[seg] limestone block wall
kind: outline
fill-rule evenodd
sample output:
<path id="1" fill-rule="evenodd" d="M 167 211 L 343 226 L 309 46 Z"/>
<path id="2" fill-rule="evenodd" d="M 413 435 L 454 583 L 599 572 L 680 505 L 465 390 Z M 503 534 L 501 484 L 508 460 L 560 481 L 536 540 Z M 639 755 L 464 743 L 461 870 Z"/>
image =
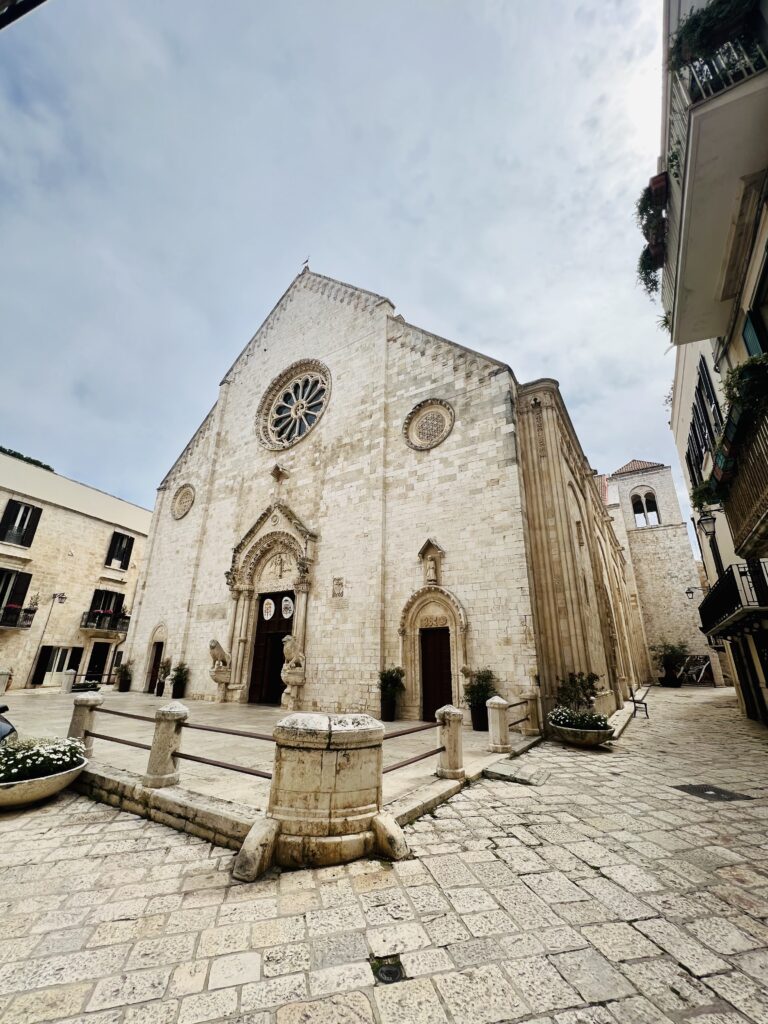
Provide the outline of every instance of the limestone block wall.
<path id="1" fill-rule="evenodd" d="M 642 614 L 647 642 L 651 646 L 663 642 L 685 642 L 693 654 L 711 654 L 701 631 L 696 600 L 688 600 L 684 591 L 689 587 L 700 587 L 699 573 L 693 555 L 669 467 L 659 467 L 611 477 L 611 485 L 625 526 L 628 546 Z M 661 522 L 659 526 L 636 526 L 631 501 L 633 493 L 646 493 L 650 490 L 655 494 Z"/>
<path id="2" fill-rule="evenodd" d="M 299 277 L 226 376 L 206 437 L 170 471 L 157 509 L 152 561 L 139 621 L 132 637 L 136 659 L 145 665 L 155 623 L 168 620 L 170 649 L 191 666 L 191 695 L 214 697 L 217 690 L 209 677 L 208 641 L 215 637 L 226 647 L 235 606 L 224 575 L 230 567 L 232 550 L 274 500 L 285 504 L 318 538 L 307 599 L 305 707 L 332 710 L 366 710 L 379 668 L 380 577 L 382 501 L 382 431 L 383 363 L 387 313 L 392 307 L 386 300 L 311 274 Z M 329 369 L 332 381 L 331 394 L 325 413 L 308 438 L 281 452 L 267 451 L 256 435 L 256 411 L 267 386 L 291 363 L 306 358 L 320 359 Z M 195 504 L 183 520 L 175 521 L 162 503 L 187 481 L 196 487 Z M 343 578 L 343 597 L 333 599 L 333 578 Z M 277 463 L 286 474 L 278 484 L 271 473 Z"/>
<path id="3" fill-rule="evenodd" d="M 409 600 L 427 583 L 424 561 L 418 555 L 424 544 L 432 539 L 444 553 L 438 558 L 438 584 L 459 602 L 467 619 L 465 637 L 453 635 L 457 624 L 448 600 L 436 593 L 423 612 L 447 621 L 453 637 L 453 703 L 461 707 L 464 664 L 473 669 L 489 666 L 497 674 L 500 693 L 507 699 L 533 683 L 537 667 L 513 413 L 514 378 L 507 367 L 391 317 L 387 353 L 386 484 L 383 575 L 384 583 L 384 662 L 404 664 L 407 692 L 400 706 L 404 717 L 420 717 L 418 629 L 426 621 L 415 608 L 402 619 Z M 448 438 L 429 450 L 415 450 L 406 443 L 403 426 L 412 408 L 430 398 L 448 402 L 456 418 Z"/>
<path id="4" fill-rule="evenodd" d="M 145 531 L 149 525 L 149 513 L 120 500 L 36 467 L 24 466 L 24 480 L 16 478 L 16 459 L 0 456 L 0 514 L 10 498 L 34 505 L 43 510 L 30 548 L 0 542 L 0 568 L 32 574 L 25 605 L 37 604 L 37 610 L 30 629 L 0 629 L 0 670 L 13 669 L 13 688 L 24 687 L 34 667 L 39 648 L 44 645 L 62 648 L 84 647 L 79 671 L 85 671 L 93 640 L 80 630 L 82 614 L 90 609 L 95 589 L 108 589 L 124 595 L 124 608 L 131 612 L 141 563 L 144 557 Z M 130 566 L 125 570 L 107 568 L 105 562 L 114 530 L 134 537 Z M 53 593 L 66 593 L 66 603 L 50 601 Z M 64 500 L 77 502 L 78 508 L 67 507 L 59 503 Z M 101 516 L 115 516 L 113 521 Z"/>

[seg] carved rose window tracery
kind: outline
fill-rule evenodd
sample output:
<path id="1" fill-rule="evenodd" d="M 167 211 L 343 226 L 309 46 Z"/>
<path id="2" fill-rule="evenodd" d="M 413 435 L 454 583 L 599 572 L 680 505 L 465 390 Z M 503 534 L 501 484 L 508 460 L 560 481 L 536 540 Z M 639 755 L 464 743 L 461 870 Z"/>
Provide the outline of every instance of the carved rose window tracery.
<path id="1" fill-rule="evenodd" d="M 257 426 L 262 444 L 270 450 L 279 450 L 287 448 L 298 442 L 309 433 L 320 419 L 327 405 L 330 392 L 330 373 L 323 364 L 315 360 L 307 360 L 292 365 L 271 383 L 261 401 L 257 417 Z"/>
<path id="2" fill-rule="evenodd" d="M 440 399 L 428 399 L 415 406 L 408 415 L 403 425 L 403 431 L 406 442 L 410 447 L 419 450 L 427 450 L 435 447 L 443 442 L 450 434 L 454 423 L 454 411 L 450 404 Z"/>

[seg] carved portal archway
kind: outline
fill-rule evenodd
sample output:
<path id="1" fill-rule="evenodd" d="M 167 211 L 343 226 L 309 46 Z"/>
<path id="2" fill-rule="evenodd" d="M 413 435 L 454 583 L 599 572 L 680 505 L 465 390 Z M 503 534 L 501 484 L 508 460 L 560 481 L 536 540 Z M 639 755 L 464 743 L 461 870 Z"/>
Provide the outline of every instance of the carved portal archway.
<path id="1" fill-rule="evenodd" d="M 301 650 L 305 650 L 307 597 L 311 584 L 311 573 L 316 535 L 306 527 L 286 505 L 275 503 L 265 510 L 233 551 L 232 564 L 226 576 L 235 607 L 230 621 L 229 648 L 231 655 L 231 670 L 226 681 L 216 677 L 222 699 L 247 701 L 256 626 L 257 603 L 253 595 L 282 589 L 295 592 L 293 633 Z"/>
<path id="2" fill-rule="evenodd" d="M 427 585 L 412 594 L 404 606 L 400 620 L 399 630 L 401 649 L 401 663 L 405 671 L 405 691 L 402 701 L 402 714 L 409 719 L 421 717 L 422 695 L 420 629 L 447 627 L 450 635 L 452 702 L 455 706 L 460 706 L 463 685 L 462 680 L 462 671 L 467 665 L 467 617 L 459 600 L 448 590 L 438 585 Z"/>

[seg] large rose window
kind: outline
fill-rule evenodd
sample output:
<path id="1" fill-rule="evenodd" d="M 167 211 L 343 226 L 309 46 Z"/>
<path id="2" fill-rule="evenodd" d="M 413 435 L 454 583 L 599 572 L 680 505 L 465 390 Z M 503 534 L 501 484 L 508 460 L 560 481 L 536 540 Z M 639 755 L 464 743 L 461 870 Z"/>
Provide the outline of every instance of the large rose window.
<path id="1" fill-rule="evenodd" d="M 330 374 L 326 367 L 317 361 L 313 360 L 294 364 L 273 381 L 261 401 L 258 414 L 258 428 L 261 441 L 268 449 L 277 450 L 290 447 L 309 433 L 320 419 L 326 407 L 330 391 Z"/>

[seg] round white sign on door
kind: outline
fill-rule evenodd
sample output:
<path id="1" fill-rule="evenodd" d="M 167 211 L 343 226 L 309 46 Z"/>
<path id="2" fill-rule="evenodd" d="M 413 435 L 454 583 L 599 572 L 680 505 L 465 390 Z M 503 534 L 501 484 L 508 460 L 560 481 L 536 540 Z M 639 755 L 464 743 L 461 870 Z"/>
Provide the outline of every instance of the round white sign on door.
<path id="1" fill-rule="evenodd" d="M 263 604 L 262 611 L 263 617 L 266 621 L 272 618 L 275 612 L 275 602 L 271 599 L 266 599 Z"/>
<path id="2" fill-rule="evenodd" d="M 294 610 L 294 601 L 289 597 L 284 597 L 282 600 L 282 616 L 286 619 L 290 618 L 293 614 Z"/>

